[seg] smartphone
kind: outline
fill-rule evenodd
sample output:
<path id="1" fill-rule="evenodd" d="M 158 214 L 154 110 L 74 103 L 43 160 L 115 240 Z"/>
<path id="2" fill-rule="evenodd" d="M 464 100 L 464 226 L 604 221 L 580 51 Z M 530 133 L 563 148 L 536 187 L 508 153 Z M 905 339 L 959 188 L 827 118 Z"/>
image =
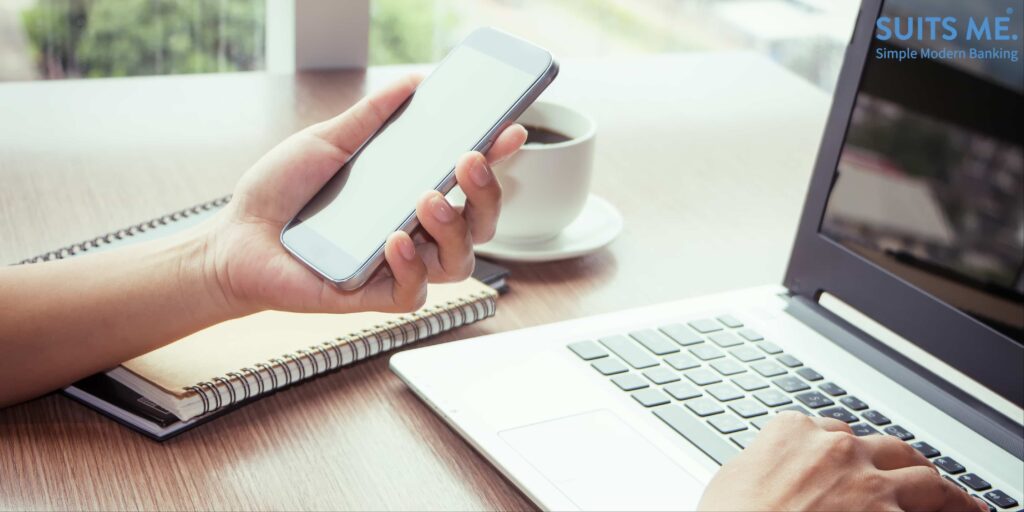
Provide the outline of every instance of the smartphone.
<path id="1" fill-rule="evenodd" d="M 467 151 L 486 152 L 500 132 L 514 121 L 557 76 L 558 66 L 549 51 L 490 27 L 475 30 L 447 55 L 398 110 L 350 158 L 302 210 L 283 228 L 280 239 L 285 248 L 305 265 L 341 290 L 353 290 L 363 285 L 384 260 L 384 243 L 390 234 L 400 229 L 410 233 L 419 225 L 414 211 L 417 200 L 425 191 L 433 189 L 445 194 L 455 185 L 454 167 L 458 158 Z"/>

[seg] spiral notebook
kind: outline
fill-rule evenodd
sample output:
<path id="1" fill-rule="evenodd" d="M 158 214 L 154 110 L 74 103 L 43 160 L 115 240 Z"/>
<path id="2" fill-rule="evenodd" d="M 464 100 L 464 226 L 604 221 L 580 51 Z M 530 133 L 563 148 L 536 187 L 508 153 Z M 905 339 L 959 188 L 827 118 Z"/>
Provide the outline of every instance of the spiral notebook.
<path id="1" fill-rule="evenodd" d="M 303 314 L 268 311 L 221 323 L 129 361 L 105 373 L 89 377 L 65 389 L 67 395 L 155 439 L 163 440 L 249 401 L 307 379 L 375 355 L 493 315 L 495 311 L 497 290 L 503 288 L 507 270 L 479 260 L 474 278 L 458 283 L 429 286 L 426 306 L 411 314 L 360 313 L 343 315 Z M 33 263 L 94 252 L 163 236 L 203 221 L 231 199 L 225 197 L 22 261 Z"/>

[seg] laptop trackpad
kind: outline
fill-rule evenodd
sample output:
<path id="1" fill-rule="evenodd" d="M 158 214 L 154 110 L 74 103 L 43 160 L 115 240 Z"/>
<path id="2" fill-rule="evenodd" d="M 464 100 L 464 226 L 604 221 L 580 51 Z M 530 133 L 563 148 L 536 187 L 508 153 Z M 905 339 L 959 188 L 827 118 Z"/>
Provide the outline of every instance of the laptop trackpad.
<path id="1" fill-rule="evenodd" d="M 652 444 L 609 410 L 599 410 L 503 431 L 498 435 L 517 451 L 574 503 L 585 510 L 694 510 L 704 488 L 693 476 L 655 448 Z"/>

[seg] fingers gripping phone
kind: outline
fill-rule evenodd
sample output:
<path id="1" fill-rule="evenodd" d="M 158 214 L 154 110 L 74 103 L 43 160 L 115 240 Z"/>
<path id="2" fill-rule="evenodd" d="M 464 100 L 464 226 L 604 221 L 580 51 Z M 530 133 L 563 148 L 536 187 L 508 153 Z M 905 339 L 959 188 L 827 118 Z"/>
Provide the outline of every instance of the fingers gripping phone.
<path id="1" fill-rule="evenodd" d="M 391 233 L 398 230 L 410 232 L 418 226 L 415 211 L 416 200 L 430 188 L 446 194 L 455 184 L 454 170 L 457 159 L 464 153 L 473 150 L 485 152 L 501 131 L 515 120 L 556 77 L 558 66 L 548 51 L 495 29 L 483 28 L 475 31 L 450 53 L 376 133 L 363 144 L 305 207 L 282 230 L 281 241 L 285 248 L 312 270 L 340 289 L 353 290 L 363 285 L 384 260 L 384 243 Z"/>

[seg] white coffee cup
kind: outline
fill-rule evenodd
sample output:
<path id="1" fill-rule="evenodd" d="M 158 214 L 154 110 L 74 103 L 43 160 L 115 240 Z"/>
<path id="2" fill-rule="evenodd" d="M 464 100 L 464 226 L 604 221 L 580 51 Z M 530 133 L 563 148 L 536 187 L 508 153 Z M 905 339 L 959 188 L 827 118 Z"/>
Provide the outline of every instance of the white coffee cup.
<path id="1" fill-rule="evenodd" d="M 494 171 L 503 188 L 502 210 L 497 226 L 495 240 L 508 244 L 530 244 L 554 238 L 580 214 L 589 196 L 594 154 L 596 125 L 594 121 L 580 112 L 556 103 L 537 101 L 519 117 L 518 123 L 527 127 L 539 127 L 567 136 L 569 140 L 553 143 L 533 143 L 524 145 L 519 152 L 494 167 Z"/>

